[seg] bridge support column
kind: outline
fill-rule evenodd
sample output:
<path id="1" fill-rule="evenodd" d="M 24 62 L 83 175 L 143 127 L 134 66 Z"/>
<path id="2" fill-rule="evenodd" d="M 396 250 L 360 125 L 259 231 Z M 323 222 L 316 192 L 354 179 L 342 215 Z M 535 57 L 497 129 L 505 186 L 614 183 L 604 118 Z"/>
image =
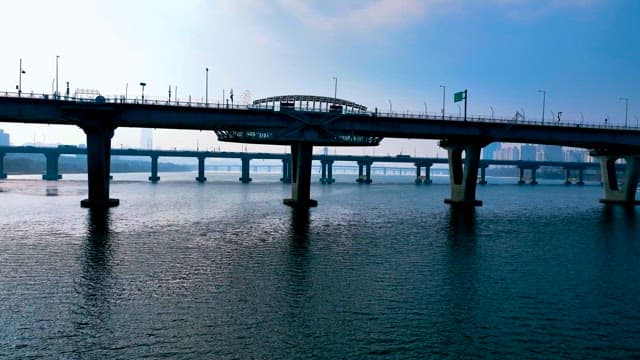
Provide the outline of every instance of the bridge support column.
<path id="1" fill-rule="evenodd" d="M 248 157 L 242 157 L 241 159 L 242 163 L 241 176 L 239 179 L 243 184 L 247 184 L 251 182 L 252 180 L 250 176 L 250 160 L 252 160 Z"/>
<path id="2" fill-rule="evenodd" d="M 584 185 L 584 170 L 585 169 L 581 168 L 578 171 L 578 180 L 577 185 L 581 186 Z"/>
<path id="3" fill-rule="evenodd" d="M 418 163 L 415 163 L 416 171 L 416 175 L 415 184 L 418 185 L 422 184 L 421 174 L 421 170 L 422 164 Z"/>
<path id="4" fill-rule="evenodd" d="M 487 184 L 486 177 L 486 170 L 487 166 L 482 166 L 478 169 L 480 169 L 480 178 L 478 182 L 478 184 L 482 185 L 486 185 Z"/>
<path id="5" fill-rule="evenodd" d="M 524 173 L 524 169 L 523 167 L 519 167 L 519 178 L 518 185 L 523 185 L 525 184 Z"/>
<path id="6" fill-rule="evenodd" d="M 206 182 L 207 178 L 205 176 L 205 157 L 203 156 L 199 156 L 198 159 L 198 177 L 196 177 L 196 179 L 199 183 L 203 183 Z"/>
<path id="7" fill-rule="evenodd" d="M 640 155 L 634 155 L 620 156 L 612 155 L 597 155 L 600 161 L 602 176 L 604 187 L 605 197 L 599 201 L 605 203 L 631 205 L 638 205 L 640 202 L 635 199 L 638 183 L 640 176 Z M 618 184 L 618 179 L 616 171 L 616 161 L 621 158 L 626 161 L 622 183 Z"/>
<path id="8" fill-rule="evenodd" d="M 335 182 L 335 179 L 332 178 L 332 165 L 334 161 L 334 160 L 321 159 L 321 177 L 320 182 L 323 184 L 331 184 Z"/>
<path id="9" fill-rule="evenodd" d="M 292 197 L 288 199 L 284 199 L 283 203 L 291 207 L 304 208 L 314 207 L 317 206 L 317 201 L 310 198 L 311 177 L 312 163 L 312 153 L 313 147 L 311 144 L 301 143 L 291 144 L 292 176 Z"/>
<path id="10" fill-rule="evenodd" d="M 425 185 L 433 184 L 430 176 L 430 171 L 433 164 L 432 163 L 428 163 L 426 164 L 425 165 L 425 173 L 424 178 L 422 183 Z"/>
<path id="11" fill-rule="evenodd" d="M 537 166 L 531 168 L 531 180 L 530 185 L 536 185 L 538 184 L 537 179 L 537 171 L 538 167 Z"/>
<path id="12" fill-rule="evenodd" d="M 56 181 L 62 178 L 62 176 L 58 172 L 59 156 L 61 155 L 58 153 L 45 153 L 46 161 L 46 172 L 42 176 L 42 180 L 52 181 Z"/>
<path id="13" fill-rule="evenodd" d="M 453 205 L 468 206 L 482 206 L 482 201 L 476 200 L 477 177 L 482 146 L 478 144 L 457 144 L 446 141 L 441 141 L 439 145 L 448 151 L 449 168 L 451 188 L 451 199 L 445 199 L 445 203 Z M 462 152 L 466 153 L 464 159 L 462 157 Z"/>
<path id="14" fill-rule="evenodd" d="M 565 168 L 565 177 L 564 184 L 566 185 L 570 185 L 572 184 L 571 179 L 571 169 L 569 168 Z"/>
<path id="15" fill-rule="evenodd" d="M 157 155 L 151 155 L 151 175 L 148 179 L 152 182 L 154 183 L 159 182 L 160 178 L 158 175 L 158 160 L 159 156 Z"/>
<path id="16" fill-rule="evenodd" d="M 358 170 L 359 168 L 358 178 L 356 181 L 361 184 L 369 184 L 372 182 L 371 177 L 371 166 L 373 162 L 374 161 L 366 160 L 362 160 L 358 161 Z M 364 175 L 363 172 L 363 166 L 364 168 Z"/>
<path id="17" fill-rule="evenodd" d="M 8 174 L 4 173 L 4 159 L 6 154 L 4 153 L 0 153 L 0 179 L 6 179 Z"/>
<path id="18" fill-rule="evenodd" d="M 81 206 L 86 208 L 99 209 L 104 209 L 110 207 L 114 207 L 119 205 L 119 200 L 110 198 L 109 189 L 110 162 L 111 140 L 115 130 L 102 127 L 82 127 L 87 136 L 87 159 L 88 181 L 88 199 L 81 200 Z"/>
<path id="19" fill-rule="evenodd" d="M 279 180 L 283 183 L 287 183 L 287 184 L 291 183 L 291 159 L 290 157 L 286 157 L 282 159 L 282 178 Z"/>

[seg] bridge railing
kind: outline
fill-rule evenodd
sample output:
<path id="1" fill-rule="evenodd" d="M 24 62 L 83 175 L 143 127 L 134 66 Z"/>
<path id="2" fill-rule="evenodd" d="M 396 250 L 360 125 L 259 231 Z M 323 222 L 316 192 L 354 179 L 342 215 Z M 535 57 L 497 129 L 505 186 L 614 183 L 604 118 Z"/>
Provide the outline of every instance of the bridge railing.
<path id="1" fill-rule="evenodd" d="M 239 110 L 251 110 L 280 111 L 277 106 L 266 104 L 234 104 L 215 102 L 194 101 L 190 99 L 172 99 L 152 97 L 138 98 L 130 98 L 120 95 L 103 96 L 105 103 L 122 104 L 127 104 L 186 107 Z M 633 130 L 640 131 L 640 127 L 611 124 L 576 122 L 562 121 L 564 122 L 516 119 L 511 117 L 467 115 L 466 122 L 482 122 L 545 126 L 552 126 L 568 128 L 574 127 L 583 128 Z M 438 114 L 402 112 L 387 112 L 351 110 L 343 110 L 343 114 L 367 115 L 374 117 L 380 117 L 437 121 L 441 120 L 450 121 L 465 121 L 462 116 L 449 114 Z M 46 100 L 65 101 L 79 103 L 96 103 L 96 97 L 79 97 L 49 94 L 41 94 L 30 92 L 12 92 L 6 91 L 0 93 L 3 97 L 39 99 Z M 320 108 L 314 108 L 310 109 L 303 106 L 296 106 L 293 110 L 289 109 L 284 111 L 299 111 L 325 113 L 332 111 Z"/>

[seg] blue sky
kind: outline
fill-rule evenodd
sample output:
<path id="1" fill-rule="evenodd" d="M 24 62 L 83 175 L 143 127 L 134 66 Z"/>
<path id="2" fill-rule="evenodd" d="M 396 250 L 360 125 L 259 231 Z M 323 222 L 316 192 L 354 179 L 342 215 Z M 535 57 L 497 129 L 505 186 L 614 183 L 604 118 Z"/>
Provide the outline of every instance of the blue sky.
<path id="1" fill-rule="evenodd" d="M 375 108 L 388 109 L 390 99 L 396 112 L 422 112 L 426 101 L 429 113 L 438 113 L 442 106 L 442 83 L 447 86 L 446 112 L 457 114 L 458 108 L 453 102 L 452 92 L 469 89 L 469 114 L 490 114 L 493 106 L 496 116 L 510 116 L 523 109 L 528 119 L 540 119 L 542 108 L 541 88 L 547 91 L 545 118 L 551 117 L 550 111 L 563 111 L 563 121 L 581 121 L 581 112 L 586 122 L 601 122 L 606 115 L 614 125 L 624 123 L 624 103 L 618 97 L 629 97 L 629 122 L 634 125 L 640 113 L 640 98 L 635 97 L 640 87 L 640 2 L 633 0 L 463 0 L 457 1 L 421 0 L 286 0 L 184 1 L 68 0 L 54 1 L 23 0 L 4 2 L 0 18 L 4 28 L 3 43 L 5 48 L 0 57 L 0 91 L 16 88 L 19 57 L 24 63 L 23 91 L 50 92 L 55 73 L 55 57 L 60 54 L 59 85 L 70 81 L 72 92 L 77 88 L 99 89 L 105 95 L 124 94 L 127 82 L 129 97 L 140 96 L 139 82 L 146 81 L 145 96 L 166 97 L 169 85 L 177 87 L 180 98 L 203 99 L 205 90 L 205 67 L 209 67 L 209 101 L 221 98 L 223 89 L 233 88 L 237 96 L 250 93 L 251 99 L 289 93 L 333 95 L 333 76 L 338 77 L 338 96 Z M 54 127 L 1 124 L 16 144 L 32 141 L 83 143 L 83 134 L 77 129 Z M 240 144 L 219 144 L 212 133 L 157 130 L 154 145 L 167 148 L 212 147 L 239 151 Z M 433 142 L 384 141 L 377 153 L 399 152 L 435 155 Z M 139 143 L 139 130 L 118 128 L 113 146 L 136 147 Z M 372 148 L 355 151 L 372 154 Z"/>

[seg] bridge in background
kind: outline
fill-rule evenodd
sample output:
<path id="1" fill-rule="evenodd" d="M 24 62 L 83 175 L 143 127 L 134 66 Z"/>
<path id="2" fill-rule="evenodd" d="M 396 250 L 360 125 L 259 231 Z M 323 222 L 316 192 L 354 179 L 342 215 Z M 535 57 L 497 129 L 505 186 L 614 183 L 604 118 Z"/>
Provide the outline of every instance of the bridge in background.
<path id="1" fill-rule="evenodd" d="M 290 206 L 309 207 L 317 204 L 310 196 L 310 183 L 313 146 L 376 146 L 384 137 L 440 140 L 440 146 L 447 149 L 451 188 L 451 198 L 444 201 L 454 205 L 481 205 L 476 196 L 478 171 L 482 171 L 480 156 L 481 149 L 493 141 L 556 145 L 590 149 L 592 156 L 599 158 L 605 192 L 604 203 L 636 204 L 635 196 L 640 174 L 640 131 L 634 128 L 608 127 L 584 124 L 548 123 L 477 117 L 450 117 L 422 114 L 403 114 L 370 112 L 354 106 L 345 107 L 346 100 L 317 97 L 318 102 L 327 104 L 324 109 L 307 106 L 315 97 L 285 96 L 271 102 L 263 99 L 250 106 L 224 106 L 151 100 L 142 102 L 127 100 L 121 97 L 109 99 L 99 96 L 95 99 L 49 98 L 42 96 L 23 97 L 8 93 L 0 97 L 0 122 L 11 122 L 74 125 L 82 128 L 87 136 L 87 158 L 89 197 L 81 203 L 86 207 L 101 208 L 118 205 L 119 200 L 109 198 L 111 139 L 116 127 L 138 127 L 205 130 L 213 130 L 221 141 L 285 145 L 290 145 L 292 197 L 284 202 Z M 623 158 L 624 170 L 622 182 L 618 181 L 616 161 Z"/>
<path id="2" fill-rule="evenodd" d="M 201 183 L 206 181 L 205 172 L 205 162 L 206 158 L 229 159 L 241 159 L 239 182 L 250 183 L 252 179 L 250 173 L 250 160 L 281 160 L 282 182 L 291 184 L 291 154 L 236 152 L 197 151 L 179 150 L 114 149 L 113 149 L 110 156 L 149 157 L 151 161 L 149 181 L 156 182 L 160 180 L 158 173 L 158 162 L 160 157 L 166 158 L 170 157 L 193 158 L 198 159 L 198 176 L 194 179 Z M 415 184 L 431 184 L 431 167 L 435 164 L 448 164 L 448 159 L 423 157 L 412 157 L 407 155 L 387 156 L 326 155 L 312 155 L 312 159 L 320 162 L 321 184 L 334 184 L 333 169 L 335 161 L 357 163 L 358 175 L 355 181 L 362 184 L 368 184 L 372 182 L 372 167 L 373 163 L 398 164 L 409 164 L 415 167 Z M 518 184 L 525 184 L 528 179 L 531 185 L 537 185 L 536 171 L 542 167 L 551 167 L 563 169 L 565 174 L 564 183 L 568 185 L 573 182 L 572 170 L 577 172 L 576 184 L 584 186 L 584 172 L 588 170 L 599 170 L 599 164 L 591 162 L 567 162 L 512 160 L 479 160 L 480 175 L 477 184 L 486 185 L 486 169 L 490 166 L 510 166 L 517 167 L 520 172 Z M 45 172 L 42 176 L 43 180 L 55 181 L 62 178 L 59 169 L 59 159 L 61 155 L 87 155 L 87 148 L 65 145 L 54 147 L 14 146 L 8 147 L 0 145 L 0 179 L 6 179 L 7 175 L 4 171 L 4 159 L 7 154 L 43 154 L 46 160 Z M 624 170 L 623 164 L 617 164 L 617 171 Z M 530 177 L 525 178 L 525 170 L 530 171 Z"/>

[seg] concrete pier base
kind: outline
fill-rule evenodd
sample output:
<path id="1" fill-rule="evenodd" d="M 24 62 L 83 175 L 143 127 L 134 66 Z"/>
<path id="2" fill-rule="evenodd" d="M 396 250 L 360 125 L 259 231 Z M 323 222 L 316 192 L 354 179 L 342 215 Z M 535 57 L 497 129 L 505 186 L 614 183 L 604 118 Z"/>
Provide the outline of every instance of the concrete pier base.
<path id="1" fill-rule="evenodd" d="M 335 182 L 335 180 L 332 176 L 332 165 L 334 161 L 332 160 L 322 159 L 321 162 L 321 174 L 320 183 L 325 184 L 331 184 Z"/>
<path id="2" fill-rule="evenodd" d="M 206 182 L 207 178 L 205 176 L 205 158 L 204 156 L 200 156 L 199 158 L 198 156 L 198 177 L 194 178 L 200 183 L 202 183 Z"/>
<path id="3" fill-rule="evenodd" d="M 111 142 L 114 132 L 114 128 L 110 128 L 98 125 L 94 125 L 94 122 L 87 122 L 82 128 L 87 136 L 87 158 L 88 180 L 88 198 L 81 201 L 81 206 L 86 208 L 101 209 L 118 206 L 120 200 L 110 198 L 110 185 L 109 181 L 110 171 L 110 160 Z"/>
<path id="4" fill-rule="evenodd" d="M 151 158 L 151 175 L 148 179 L 152 182 L 155 183 L 159 181 L 161 179 L 158 175 L 158 156 L 156 155 L 152 155 Z"/>
<path id="5" fill-rule="evenodd" d="M 362 184 L 370 184 L 372 183 L 371 176 L 371 166 L 373 162 L 374 161 L 368 160 L 357 161 L 358 165 L 358 177 L 356 180 L 357 183 Z M 363 170 L 364 167 L 364 172 Z"/>
<path id="6" fill-rule="evenodd" d="M 59 161 L 60 153 L 45 153 L 46 161 L 46 172 L 42 176 L 42 180 L 53 181 L 57 181 L 63 177 L 58 173 Z"/>
<path id="7" fill-rule="evenodd" d="M 282 176 L 280 179 L 281 182 L 286 184 L 290 184 L 291 182 L 291 158 L 287 156 L 287 157 L 283 158 L 282 161 Z"/>
<path id="8" fill-rule="evenodd" d="M 479 168 L 480 172 L 480 179 L 478 180 L 478 184 L 481 185 L 485 185 L 487 184 L 486 177 L 486 170 L 487 166 L 483 166 Z"/>
<path id="9" fill-rule="evenodd" d="M 286 205 L 297 208 L 302 208 L 317 207 L 317 201 L 310 198 L 311 177 L 312 163 L 312 155 L 313 145 L 306 143 L 291 144 L 292 176 L 292 197 L 282 201 Z"/>
<path id="10" fill-rule="evenodd" d="M 606 204 L 619 204 L 633 206 L 640 204 L 640 201 L 635 199 L 640 175 L 640 155 L 620 155 L 607 151 L 594 151 L 591 155 L 597 157 L 600 161 L 603 185 L 605 197 L 599 201 Z M 616 168 L 616 161 L 620 159 L 625 159 L 624 173 L 621 184 L 618 180 Z"/>
<path id="11" fill-rule="evenodd" d="M 4 158 L 6 154 L 4 153 L 0 153 L 0 179 L 6 179 L 8 174 L 4 173 Z"/>
<path id="12" fill-rule="evenodd" d="M 239 179 L 243 184 L 247 184 L 251 182 L 253 180 L 250 176 L 250 158 L 248 157 L 243 157 L 241 158 L 242 164 L 241 176 Z"/>
<path id="13" fill-rule="evenodd" d="M 445 199 L 445 203 L 450 205 L 467 207 L 474 206 L 482 206 L 482 201 L 476 199 L 477 178 L 482 144 L 466 144 L 443 140 L 440 142 L 440 146 L 446 149 L 448 153 L 451 193 L 451 198 Z M 464 152 L 464 159 L 462 156 Z"/>

